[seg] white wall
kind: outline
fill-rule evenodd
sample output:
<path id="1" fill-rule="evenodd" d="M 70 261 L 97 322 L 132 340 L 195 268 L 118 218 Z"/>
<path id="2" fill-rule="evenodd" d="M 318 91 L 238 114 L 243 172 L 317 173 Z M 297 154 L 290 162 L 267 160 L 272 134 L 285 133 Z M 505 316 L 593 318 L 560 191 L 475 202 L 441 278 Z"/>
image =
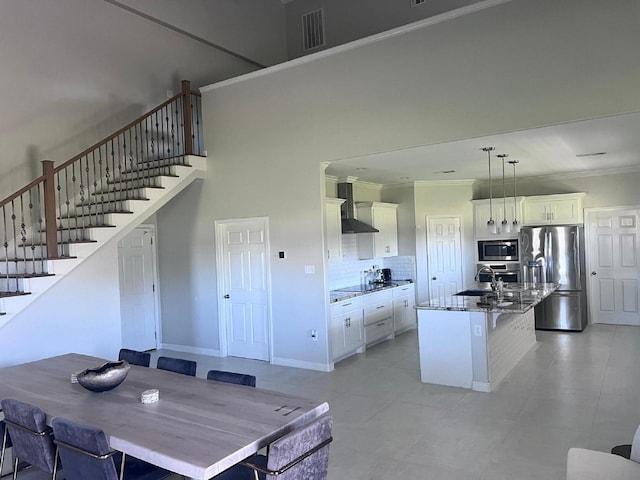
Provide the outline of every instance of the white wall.
<path id="1" fill-rule="evenodd" d="M 429 0 L 418 7 L 411 8 L 409 0 L 301 0 L 296 0 L 286 5 L 287 33 L 289 58 L 295 58 L 307 53 L 302 51 L 302 15 L 306 14 L 321 8 L 324 10 L 325 22 L 325 48 L 339 45 L 403 25 L 469 4 L 480 0 Z"/>
<path id="2" fill-rule="evenodd" d="M 117 242 L 112 242 L 85 261 L 2 328 L 0 336 L 0 367 L 12 365 L 72 352 L 97 356 L 109 359 L 117 359 L 118 352 L 122 344 L 121 331 L 120 308 L 119 275 L 117 257 Z"/>
<path id="3" fill-rule="evenodd" d="M 168 90 L 178 93 L 180 80 L 187 79 L 196 87 L 256 70 L 256 67 L 104 1 L 68 0 L 3 0 L 0 4 L 0 29 L 2 40 L 0 57 L 3 73 L 0 77 L 0 103 L 3 113 L 0 119 L 0 198 L 6 197 L 41 174 L 40 161 L 45 159 L 62 162 L 74 156 L 166 99 Z M 284 5 L 278 0 L 252 2 L 192 0 L 185 9 L 185 3 L 178 0 L 124 0 L 125 4 L 141 10 L 146 14 L 191 32 L 211 42 L 269 65 L 283 61 L 286 56 Z"/>

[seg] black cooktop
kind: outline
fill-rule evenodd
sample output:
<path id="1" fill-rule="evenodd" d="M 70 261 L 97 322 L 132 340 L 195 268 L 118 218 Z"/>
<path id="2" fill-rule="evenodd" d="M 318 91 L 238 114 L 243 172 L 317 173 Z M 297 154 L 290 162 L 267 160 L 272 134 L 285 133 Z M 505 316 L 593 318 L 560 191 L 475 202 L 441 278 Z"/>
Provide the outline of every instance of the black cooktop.
<path id="1" fill-rule="evenodd" d="M 395 287 L 399 285 L 394 282 L 375 282 L 377 283 L 356 285 L 348 287 L 337 289 L 334 291 L 345 292 L 368 292 L 388 288 Z"/>

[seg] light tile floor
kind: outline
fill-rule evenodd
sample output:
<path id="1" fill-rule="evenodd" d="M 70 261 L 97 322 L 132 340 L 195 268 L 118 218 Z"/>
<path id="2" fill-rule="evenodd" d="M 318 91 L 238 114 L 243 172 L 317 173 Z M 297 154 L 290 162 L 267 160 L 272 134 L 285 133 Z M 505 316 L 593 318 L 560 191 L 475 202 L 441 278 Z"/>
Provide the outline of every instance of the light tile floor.
<path id="1" fill-rule="evenodd" d="M 198 360 L 198 376 L 204 377 L 210 368 L 226 369 L 257 375 L 258 386 L 328 401 L 334 420 L 334 440 L 330 455 L 330 480 L 368 480 L 404 478 L 460 480 L 564 479 L 566 474 L 566 452 L 572 446 L 608 451 L 614 444 L 629 443 L 640 419 L 640 327 L 593 325 L 581 333 L 537 332 L 538 343 L 494 392 L 484 393 L 420 383 L 416 331 L 408 332 L 339 363 L 334 372 L 326 373 L 276 366 L 263 362 L 234 358 L 217 358 L 166 351 L 153 352 L 152 365 L 160 354 Z"/>

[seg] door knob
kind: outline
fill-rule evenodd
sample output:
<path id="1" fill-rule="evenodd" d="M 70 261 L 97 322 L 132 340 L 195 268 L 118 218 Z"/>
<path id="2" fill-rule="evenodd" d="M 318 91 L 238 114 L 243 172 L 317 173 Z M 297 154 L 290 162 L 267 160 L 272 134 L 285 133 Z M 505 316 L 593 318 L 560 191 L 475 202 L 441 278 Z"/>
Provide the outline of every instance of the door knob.
<path id="1" fill-rule="evenodd" d="M 432 277 L 432 280 L 435 280 L 433 281 L 437 280 L 437 277 Z"/>
<path id="2" fill-rule="evenodd" d="M 230 297 L 230 295 L 228 294 L 226 294 L 222 297 L 225 299 L 229 299 Z"/>
<path id="3" fill-rule="evenodd" d="M 591 273 L 592 276 L 596 276 L 597 274 L 597 272 L 593 271 Z"/>

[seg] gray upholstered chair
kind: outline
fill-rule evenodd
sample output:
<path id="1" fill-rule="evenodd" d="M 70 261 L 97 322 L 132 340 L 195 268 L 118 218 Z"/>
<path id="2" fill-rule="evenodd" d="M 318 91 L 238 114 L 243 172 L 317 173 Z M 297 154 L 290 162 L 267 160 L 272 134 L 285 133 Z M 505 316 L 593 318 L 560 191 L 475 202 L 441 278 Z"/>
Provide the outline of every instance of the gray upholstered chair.
<path id="1" fill-rule="evenodd" d="M 142 366 L 149 367 L 150 363 L 151 356 L 149 352 L 144 352 L 123 348 L 119 352 L 118 360 L 126 360 L 129 364 Z"/>
<path id="2" fill-rule="evenodd" d="M 159 357 L 157 361 L 157 368 L 164 370 L 171 371 L 182 374 L 192 376 L 196 376 L 197 362 L 183 359 L 168 357 Z"/>
<path id="3" fill-rule="evenodd" d="M 51 474 L 54 480 L 58 467 L 58 458 L 50 428 L 46 425 L 46 414 L 38 408 L 29 404 L 13 399 L 4 399 L 1 403 L 5 416 L 4 421 L 12 442 L 14 461 L 14 478 L 16 477 L 20 460 L 27 462 L 34 467 Z"/>
<path id="4" fill-rule="evenodd" d="M 331 432 L 332 428 L 332 417 L 326 416 L 315 420 L 293 431 L 272 443 L 269 447 L 268 456 L 258 455 L 253 456 L 215 477 L 216 480 L 326 480 L 328 471 L 329 444 L 332 440 Z"/>
<path id="5" fill-rule="evenodd" d="M 128 480 L 160 480 L 173 474 L 170 472 L 145 462 L 112 449 L 104 431 L 88 426 L 84 426 L 62 418 L 58 417 L 53 419 L 52 424 L 55 440 L 64 469 L 66 480 L 120 480 L 124 478 Z"/>
<path id="6" fill-rule="evenodd" d="M 8 430 L 7 430 L 4 422 L 0 420 L 0 438 L 2 438 L 2 448 L 0 452 L 0 472 L 2 472 L 6 450 L 6 449 L 11 447 L 11 440 L 8 434 Z"/>
<path id="7" fill-rule="evenodd" d="M 224 371 L 216 370 L 209 370 L 207 374 L 207 379 L 217 381 L 242 385 L 254 387 L 256 386 L 256 377 L 252 375 L 233 372 Z"/>
<path id="8" fill-rule="evenodd" d="M 636 431 L 631 445 L 630 454 L 630 458 L 628 459 L 616 454 L 579 448 L 570 448 L 567 455 L 567 480 L 621 480 L 636 479 L 640 478 L 640 425 Z"/>

